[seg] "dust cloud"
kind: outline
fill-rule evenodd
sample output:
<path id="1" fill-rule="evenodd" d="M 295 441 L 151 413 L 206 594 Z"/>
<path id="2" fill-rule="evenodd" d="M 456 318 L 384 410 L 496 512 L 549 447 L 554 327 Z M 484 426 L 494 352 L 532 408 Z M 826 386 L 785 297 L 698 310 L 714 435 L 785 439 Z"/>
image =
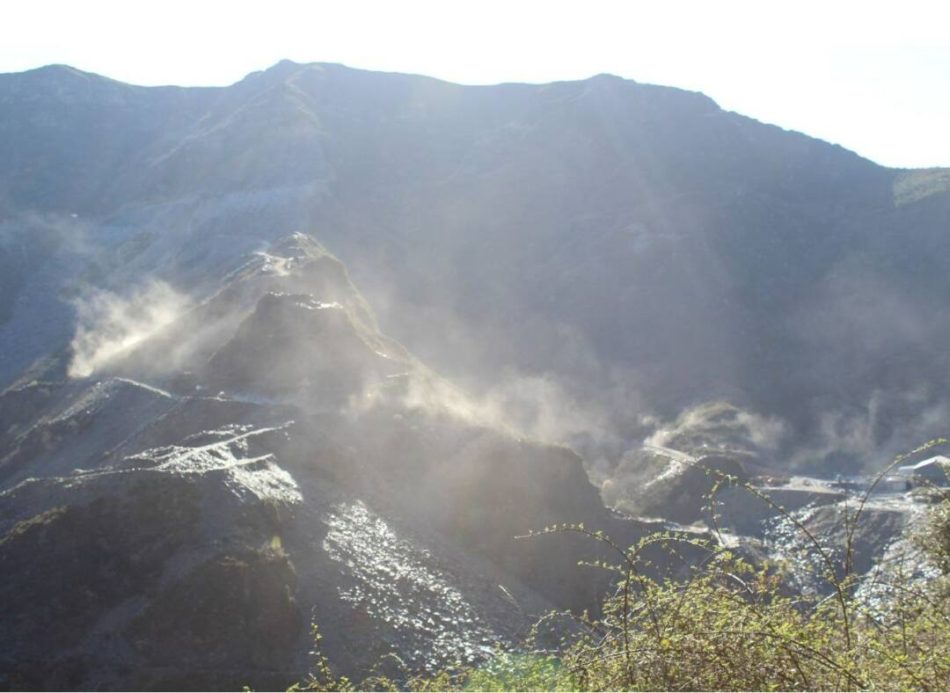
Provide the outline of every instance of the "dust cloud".
<path id="1" fill-rule="evenodd" d="M 88 377 L 100 369 L 106 364 L 172 322 L 185 312 L 189 305 L 189 300 L 166 283 L 159 281 L 150 281 L 125 295 L 100 290 L 94 291 L 76 300 L 77 328 L 71 344 L 72 355 L 67 374 L 72 378 Z"/>

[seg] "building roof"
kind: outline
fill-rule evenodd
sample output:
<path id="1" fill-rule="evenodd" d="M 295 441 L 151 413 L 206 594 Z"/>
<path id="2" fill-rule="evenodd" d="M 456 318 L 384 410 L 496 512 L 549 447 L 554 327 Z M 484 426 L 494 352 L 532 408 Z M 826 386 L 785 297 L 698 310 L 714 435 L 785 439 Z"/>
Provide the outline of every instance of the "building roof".
<path id="1" fill-rule="evenodd" d="M 915 464 L 898 467 L 898 472 L 909 473 L 919 472 L 927 468 L 937 465 L 944 467 L 950 466 L 950 457 L 941 455 L 937 455 L 921 461 Z"/>

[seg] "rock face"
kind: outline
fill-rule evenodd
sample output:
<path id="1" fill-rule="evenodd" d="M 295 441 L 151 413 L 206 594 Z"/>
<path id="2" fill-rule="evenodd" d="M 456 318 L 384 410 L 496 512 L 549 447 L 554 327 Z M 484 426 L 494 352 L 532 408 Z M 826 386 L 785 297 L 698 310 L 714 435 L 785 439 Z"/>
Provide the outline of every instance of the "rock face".
<path id="1" fill-rule="evenodd" d="M 87 286 L 123 291 L 142 276 L 156 275 L 184 292 L 203 295 L 235 261 L 298 228 L 312 229 L 345 262 L 374 304 L 385 307 L 386 330 L 437 370 L 491 387 L 504 386 L 508 372 L 554 377 L 573 401 L 595 409 L 600 426 L 626 442 L 652 433 L 636 422 L 645 409 L 669 420 L 696 403 L 721 399 L 787 424 L 780 454 L 815 466 L 856 464 L 871 451 L 903 451 L 941 431 L 924 430 L 945 411 L 948 277 L 945 222 L 950 206 L 946 171 L 891 171 L 834 146 L 730 113 L 702 95 L 602 75 L 579 82 L 468 88 L 426 78 L 284 62 L 223 89 L 140 88 L 60 66 L 0 77 L 0 382 L 11 383 L 31 362 L 67 345 L 74 332 L 70 299 Z"/>
<path id="2" fill-rule="evenodd" d="M 254 310 L 239 326 L 233 337 L 214 354 L 203 370 L 211 387 L 273 396 L 297 389 L 315 401 L 335 410 L 350 399 L 361 397 L 370 380 L 378 381 L 404 374 L 408 364 L 395 360 L 361 337 L 356 326 L 340 304 L 320 301 L 310 295 L 270 293 L 259 299 Z M 271 360 L 269 368 L 261 369 L 260 363 Z"/>
<path id="3" fill-rule="evenodd" d="M 0 556 L 7 575 L 0 589 L 0 684 L 10 688 L 283 688 L 307 672 L 311 621 L 321 626 L 327 656 L 346 673 L 361 674 L 392 650 L 415 670 L 485 656 L 495 643 L 515 639 L 545 608 L 594 608 L 607 583 L 576 564 L 579 558 L 596 558 L 598 547 L 563 535 L 521 541 L 515 537 L 557 522 L 586 522 L 632 542 L 643 532 L 640 525 L 609 515 L 575 453 L 465 421 L 434 399 L 449 386 L 376 328 L 375 318 L 337 260 L 309 238 L 298 234 L 251 256 L 209 297 L 142 341 L 106 360 L 90 378 L 34 381 L 9 388 L 0 395 L 5 427 L 0 438 Z M 430 393 L 424 407 L 408 397 L 410 390 Z"/>

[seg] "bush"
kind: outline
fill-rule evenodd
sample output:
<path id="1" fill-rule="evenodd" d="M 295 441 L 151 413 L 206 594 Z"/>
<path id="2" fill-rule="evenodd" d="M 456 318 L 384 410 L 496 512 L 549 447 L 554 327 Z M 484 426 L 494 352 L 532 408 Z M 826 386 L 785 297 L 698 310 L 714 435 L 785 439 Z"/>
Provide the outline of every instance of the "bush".
<path id="1" fill-rule="evenodd" d="M 594 564 L 617 575 L 617 590 L 606 599 L 601 619 L 578 618 L 581 636 L 553 648 L 538 647 L 537 636 L 528 639 L 518 653 L 502 652 L 485 665 L 444 671 L 435 676 L 372 677 L 361 683 L 361 689 L 414 690 L 949 690 L 950 681 L 950 499 L 945 497 L 931 509 L 930 520 L 916 539 L 932 569 L 939 570 L 944 577 L 934 580 L 911 579 L 906 561 L 893 560 L 873 574 L 873 600 L 851 572 L 851 539 L 868 495 L 845 520 L 849 544 L 839 566 L 803 525 L 797 525 L 821 555 L 820 577 L 830 585 L 830 596 L 791 594 L 781 565 L 754 565 L 715 541 L 703 541 L 670 534 L 656 534 L 625 550 L 602 533 L 576 525 L 553 526 L 541 533 L 577 532 L 603 544 L 615 555 L 615 562 Z M 656 577 L 643 557 L 659 543 L 673 553 L 683 542 L 706 556 L 681 579 Z M 321 674 L 307 682 L 312 690 L 351 690 L 350 681 L 334 679 L 326 662 L 321 660 Z"/>

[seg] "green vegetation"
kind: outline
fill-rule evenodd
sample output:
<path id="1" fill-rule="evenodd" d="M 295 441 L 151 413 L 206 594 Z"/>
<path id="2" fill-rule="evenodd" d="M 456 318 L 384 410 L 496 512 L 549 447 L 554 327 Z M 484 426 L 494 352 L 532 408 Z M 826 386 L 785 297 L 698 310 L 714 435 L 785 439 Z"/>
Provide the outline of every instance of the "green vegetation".
<path id="1" fill-rule="evenodd" d="M 789 590 L 785 566 L 752 562 L 714 540 L 699 540 L 667 533 L 650 536 L 626 550 L 601 533 L 576 524 L 547 528 L 541 533 L 564 532 L 581 534 L 608 547 L 616 560 L 591 566 L 617 575 L 617 590 L 605 600 L 600 618 L 577 617 L 570 628 L 559 627 L 562 639 L 553 646 L 541 644 L 550 640 L 550 622 L 564 613 L 542 619 L 518 652 L 502 651 L 482 666 L 458 667 L 430 676 L 371 676 L 358 685 L 334 676 L 328 662 L 318 654 L 314 673 L 294 690 L 872 690 L 950 690 L 950 496 L 935 497 L 928 521 L 914 539 L 920 562 L 914 567 L 906 560 L 891 560 L 872 576 L 860 580 L 851 572 L 851 530 L 843 556 L 839 561 L 802 525 L 796 524 L 821 557 L 818 574 L 828 587 L 825 595 L 804 596 Z M 647 558 L 659 545 L 667 551 L 705 555 L 679 575 L 659 577 Z M 858 525 L 867 494 L 845 520 L 850 529 Z M 921 579 L 921 567 L 930 570 L 930 578 Z"/>
<path id="2" fill-rule="evenodd" d="M 930 513 L 927 524 L 922 532 L 915 537 L 916 543 L 932 560 L 944 578 L 943 588 L 949 586 L 945 583 L 950 582 L 950 501 L 945 497 L 938 497 L 936 506 Z"/>

